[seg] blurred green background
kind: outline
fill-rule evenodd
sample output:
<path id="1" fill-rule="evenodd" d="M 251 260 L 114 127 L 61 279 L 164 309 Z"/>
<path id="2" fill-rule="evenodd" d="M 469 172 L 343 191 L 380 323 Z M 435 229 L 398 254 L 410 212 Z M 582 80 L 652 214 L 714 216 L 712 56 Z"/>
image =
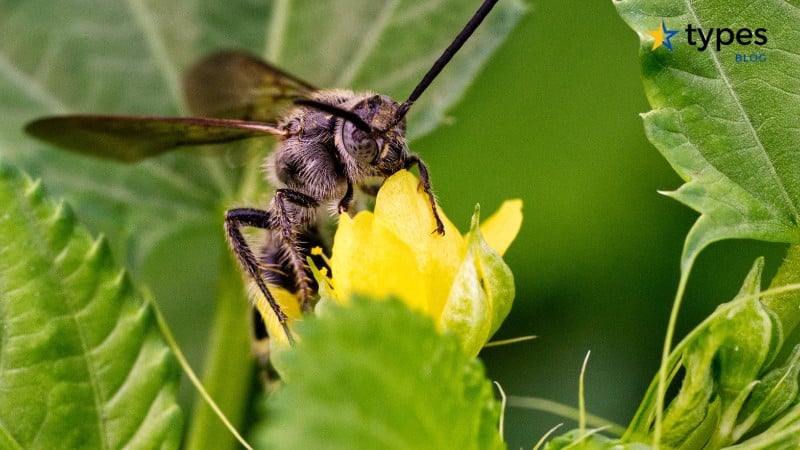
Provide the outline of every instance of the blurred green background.
<path id="1" fill-rule="evenodd" d="M 678 264 L 684 236 L 697 214 L 655 191 L 676 189 L 682 182 L 646 139 L 638 114 L 648 110 L 638 71 L 638 39 L 617 15 L 611 0 L 528 0 L 531 10 L 473 83 L 462 102 L 450 112 L 451 123 L 412 144 L 430 167 L 437 196 L 453 222 L 465 230 L 476 202 L 487 217 L 506 198 L 523 198 L 525 219 L 519 236 L 506 255 L 517 281 L 517 300 L 497 339 L 535 334 L 538 339 L 482 352 L 489 376 L 499 382 L 508 395 L 543 397 L 576 407 L 580 366 L 587 351 L 592 351 L 586 376 L 586 398 L 589 411 L 624 425 L 631 417 L 658 364 L 665 326 L 678 279 Z M 193 221 L 175 233 L 183 239 L 159 241 L 134 277 L 154 293 L 194 367 L 202 367 L 217 280 L 207 274 L 216 272 L 222 247 L 221 210 L 219 220 Z M 739 241 L 714 244 L 700 256 L 689 284 L 678 333 L 680 337 L 720 303 L 732 298 L 755 257 L 766 254 L 768 278 L 782 257 L 782 246 Z M 43 162 L 26 163 L 20 130 L 21 123 L 43 113 L 42 105 L 8 112 L 0 126 L 11 160 L 44 177 L 45 185 L 70 185 L 70 180 L 52 180 Z M 565 419 L 512 407 L 507 411 L 505 431 L 510 448 L 531 447 L 544 432 Z M 168 93 L 137 90 L 140 74 L 134 73 L 123 86 L 112 85 L 96 95 L 119 95 L 121 105 L 133 98 L 140 107 L 138 112 L 167 113 Z M 18 11 L 19 1 L 0 9 L 0 23 L 39 24 L 38 13 L 53 23 L 74 6 L 69 2 L 27 2 L 27 20 L 3 12 Z M 35 44 L 22 42 L 18 34 L 58 34 L 58 27 L 27 25 L 25 30 L 11 29 L 0 37 L 1 48 L 16 57 L 17 48 Z M 26 70 L 36 66 L 22 50 L 17 67 L 0 63 L 0 81 L 15 80 L 12 69 Z M 98 21 L 113 27 L 119 20 L 130 20 L 130 12 L 97 11 Z M 91 105 L 93 99 L 68 92 L 69 106 Z M 15 91 L 0 88 L 0 107 L 16 102 Z M 162 195 L 156 185 L 143 198 L 156 202 Z M 192 30 L 163 24 L 165 29 L 191 36 Z M 54 152 L 50 164 L 73 158 Z M 87 68 L 91 76 L 104 77 L 103 68 Z M 168 222 L 182 219 L 178 213 L 158 218 Z M 150 100 L 162 102 L 160 108 L 146 109 Z M 142 255 L 128 254 L 117 259 L 139 260 Z M 183 383 L 184 401 L 194 392 Z M 96 233 L 103 230 L 102 224 L 88 223 Z M 124 248 L 127 242 L 115 241 L 115 249 Z M 56 74 L 47 78 L 56 86 L 59 82 Z M 85 196 L 105 195 L 102 188 Z M 96 171 L 118 170 L 98 165 Z M 53 74 L 71 67 L 53 67 Z M 88 208 L 105 206 L 89 201 Z"/>

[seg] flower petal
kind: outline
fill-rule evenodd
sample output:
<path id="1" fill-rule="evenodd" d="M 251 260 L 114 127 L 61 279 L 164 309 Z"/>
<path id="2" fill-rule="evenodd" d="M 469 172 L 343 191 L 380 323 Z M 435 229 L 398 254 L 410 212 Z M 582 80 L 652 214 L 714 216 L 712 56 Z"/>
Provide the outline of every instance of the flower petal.
<path id="1" fill-rule="evenodd" d="M 431 303 L 429 313 L 434 317 L 438 317 L 449 294 L 450 287 L 457 273 L 464 254 L 464 242 L 458 230 L 439 207 L 438 211 L 445 228 L 445 235 L 441 236 L 435 233 L 436 224 L 427 195 L 419 187 L 420 181 L 408 171 L 403 170 L 389 177 L 381 188 L 376 199 L 375 217 L 409 248 L 416 260 L 419 273 L 424 275 L 426 298 Z"/>
<path id="2" fill-rule="evenodd" d="M 496 212 L 481 224 L 480 230 L 489 246 L 494 249 L 501 255 L 503 255 L 520 230 L 522 219 L 522 200 L 518 199 L 506 200 Z"/>
<path id="3" fill-rule="evenodd" d="M 362 295 L 374 298 L 398 297 L 412 308 L 428 313 L 424 283 L 412 251 L 388 229 L 369 212 L 361 212 L 351 219 L 348 215 L 341 215 L 332 250 L 331 267 L 335 293 L 339 301 L 345 302 L 354 295 Z"/>
<path id="4" fill-rule="evenodd" d="M 253 292 L 252 297 L 254 305 L 263 319 L 270 338 L 270 345 L 288 346 L 289 342 L 284 330 L 269 303 L 264 296 L 257 288 L 253 288 Z M 287 316 L 291 329 L 291 324 L 296 320 L 301 319 L 302 315 L 297 297 L 289 291 L 283 288 L 270 285 L 269 289 L 275 300 Z"/>

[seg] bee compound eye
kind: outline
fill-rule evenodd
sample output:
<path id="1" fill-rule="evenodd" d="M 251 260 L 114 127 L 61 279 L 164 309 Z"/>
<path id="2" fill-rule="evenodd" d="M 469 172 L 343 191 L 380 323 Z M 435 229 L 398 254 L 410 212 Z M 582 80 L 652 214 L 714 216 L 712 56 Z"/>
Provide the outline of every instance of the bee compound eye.
<path id="1" fill-rule="evenodd" d="M 344 125 L 344 132 L 343 141 L 346 151 L 356 159 L 365 163 L 371 163 L 377 156 L 379 146 L 377 141 L 369 134 L 357 128 L 349 122 Z"/>

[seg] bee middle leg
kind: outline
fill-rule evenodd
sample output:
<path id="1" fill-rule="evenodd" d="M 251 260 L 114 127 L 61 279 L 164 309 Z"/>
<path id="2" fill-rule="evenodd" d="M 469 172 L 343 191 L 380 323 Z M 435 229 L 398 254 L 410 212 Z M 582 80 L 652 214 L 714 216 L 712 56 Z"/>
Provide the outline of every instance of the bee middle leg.
<path id="1" fill-rule="evenodd" d="M 295 214 L 291 214 L 288 207 L 290 203 L 308 211 L 316 208 L 320 205 L 317 200 L 303 193 L 289 189 L 277 189 L 273 201 L 275 216 L 274 220 L 280 234 L 280 240 L 288 260 L 288 265 L 294 273 L 297 291 L 302 309 L 307 311 L 311 309 L 310 299 L 313 291 L 311 280 L 306 269 L 306 264 L 298 240 L 298 232 L 308 224 L 301 222 L 306 218 L 302 217 L 305 211 L 295 211 Z"/>

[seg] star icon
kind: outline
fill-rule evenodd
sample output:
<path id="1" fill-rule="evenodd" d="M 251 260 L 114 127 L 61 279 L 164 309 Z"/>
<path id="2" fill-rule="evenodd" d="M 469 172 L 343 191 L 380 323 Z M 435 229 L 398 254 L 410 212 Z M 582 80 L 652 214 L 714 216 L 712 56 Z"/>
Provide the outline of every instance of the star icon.
<path id="1" fill-rule="evenodd" d="M 675 36 L 678 32 L 678 30 L 669 30 L 666 26 L 662 18 L 661 24 L 661 28 L 654 30 L 647 30 L 647 33 L 652 36 L 655 40 L 653 45 L 652 50 L 654 50 L 663 45 L 671 51 L 672 51 L 672 45 L 670 39 Z"/>

